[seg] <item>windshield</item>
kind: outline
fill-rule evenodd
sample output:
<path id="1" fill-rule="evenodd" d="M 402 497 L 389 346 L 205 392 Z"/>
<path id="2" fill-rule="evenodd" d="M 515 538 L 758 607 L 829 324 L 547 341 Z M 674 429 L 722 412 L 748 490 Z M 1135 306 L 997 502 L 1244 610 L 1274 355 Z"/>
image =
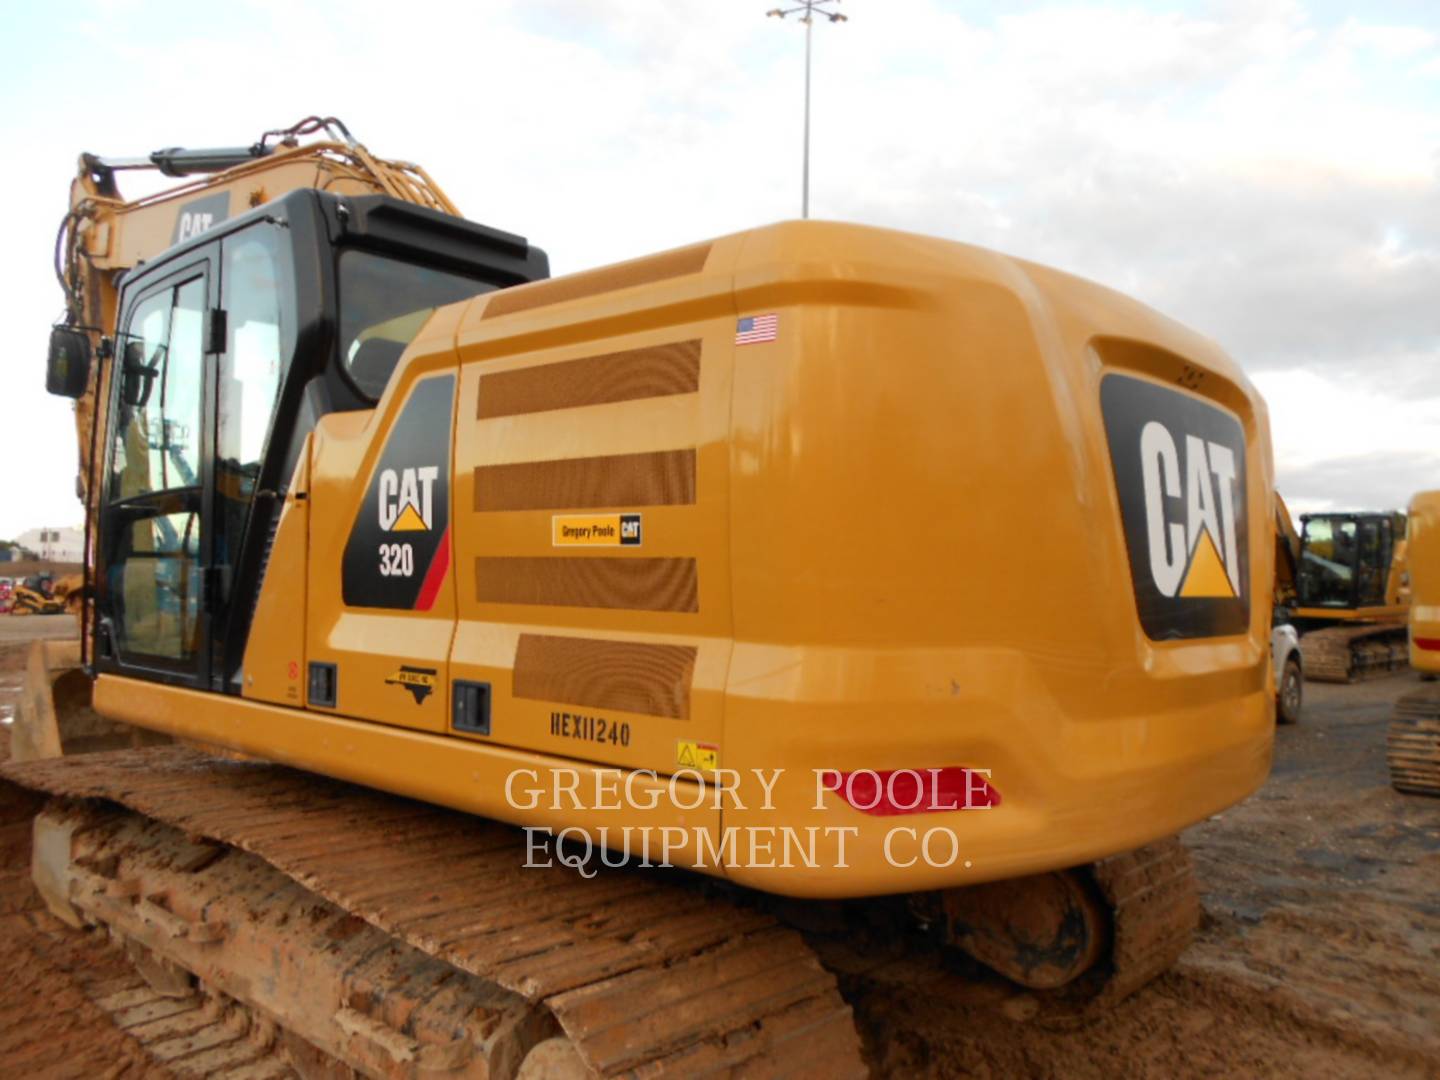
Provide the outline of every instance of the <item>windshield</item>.
<path id="1" fill-rule="evenodd" d="M 355 249 L 343 251 L 339 261 L 340 355 L 355 384 L 370 398 L 379 399 L 403 351 L 436 308 L 492 290 L 497 286 L 488 282 Z"/>
<path id="2" fill-rule="evenodd" d="M 1302 556 L 1298 589 L 1300 603 L 1305 605 L 1341 607 L 1351 606 L 1355 600 L 1353 582 L 1356 548 L 1356 523 L 1352 520 L 1317 517 L 1305 520 L 1302 536 Z"/>

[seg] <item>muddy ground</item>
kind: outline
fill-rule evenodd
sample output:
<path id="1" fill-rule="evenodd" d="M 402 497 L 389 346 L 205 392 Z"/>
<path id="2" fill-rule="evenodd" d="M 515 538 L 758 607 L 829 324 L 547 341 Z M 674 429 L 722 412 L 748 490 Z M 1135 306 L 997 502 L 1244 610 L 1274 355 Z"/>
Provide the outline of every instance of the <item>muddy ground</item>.
<path id="1" fill-rule="evenodd" d="M 1302 723 L 1278 732 L 1274 773 L 1256 797 L 1186 832 L 1202 883 L 1204 913 L 1200 936 L 1173 971 L 1103 1016 L 1086 1017 L 978 974 L 968 964 L 922 965 L 863 980 L 842 979 L 878 1075 L 924 1077 L 1258 1075 L 1308 1077 L 1440 1076 L 1440 801 L 1397 794 L 1389 786 L 1383 752 L 1390 702 L 1419 683 L 1407 673 L 1355 686 L 1308 685 Z M 19 686 L 25 637 L 66 635 L 73 623 L 67 616 L 13 620 L 0 615 L 0 722 L 9 718 Z M 34 911 L 4 920 L 7 938 L 41 933 L 24 952 L 28 985 L 46 956 L 72 956 L 60 948 L 59 925 Z M 56 967 L 56 983 L 72 982 L 76 973 Z M 75 1075 L 59 1065 L 45 1076 Z"/>

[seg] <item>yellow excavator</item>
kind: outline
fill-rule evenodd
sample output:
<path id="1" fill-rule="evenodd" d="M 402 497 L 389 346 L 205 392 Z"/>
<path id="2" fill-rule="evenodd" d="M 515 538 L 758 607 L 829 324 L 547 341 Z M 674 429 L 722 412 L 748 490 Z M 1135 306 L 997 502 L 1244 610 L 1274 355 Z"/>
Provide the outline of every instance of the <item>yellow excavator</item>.
<path id="1" fill-rule="evenodd" d="M 1275 512 L 1277 583 L 1277 603 L 1288 609 L 1288 617 L 1299 633 L 1306 680 L 1347 683 L 1401 669 L 1406 665 L 1405 620 L 1410 595 L 1406 577 L 1406 523 L 1404 513 L 1336 512 L 1303 514 L 1297 531 L 1282 499 L 1277 495 Z"/>
<path id="2" fill-rule="evenodd" d="M 955 947 L 1019 984 L 1103 1007 L 1172 965 L 1196 925 L 1199 900 L 1178 831 L 1248 796 L 1268 775 L 1274 727 L 1269 640 L 1274 555 L 1272 463 L 1265 406 L 1237 366 L 1210 341 L 1117 293 L 1041 266 L 942 239 L 815 221 L 779 223 L 551 280 L 545 254 L 521 236 L 465 221 L 419 168 L 374 158 L 335 121 L 313 120 L 235 151 L 165 151 L 134 163 L 205 178 L 136 205 L 119 200 L 112 161 L 84 156 L 60 248 L 71 317 L 51 335 L 47 385 L 76 399 L 90 543 L 80 659 L 38 653 L 5 789 L 33 820 L 33 880 L 54 913 L 122 940 L 156 991 L 203 988 L 271 1034 L 264 1044 L 379 1076 L 863 1075 L 867 1064 L 831 963 L 857 978 Z M 76 749 L 72 711 L 115 725 L 112 743 Z"/>
<path id="3" fill-rule="evenodd" d="M 1415 494 L 1408 507 L 1408 573 L 1411 593 L 1408 620 L 1408 660 L 1427 685 L 1399 698 L 1394 705 L 1388 738 L 1387 759 L 1394 788 L 1406 793 L 1440 796 L 1440 690 L 1435 681 L 1440 675 L 1440 491 L 1428 491 Z"/>

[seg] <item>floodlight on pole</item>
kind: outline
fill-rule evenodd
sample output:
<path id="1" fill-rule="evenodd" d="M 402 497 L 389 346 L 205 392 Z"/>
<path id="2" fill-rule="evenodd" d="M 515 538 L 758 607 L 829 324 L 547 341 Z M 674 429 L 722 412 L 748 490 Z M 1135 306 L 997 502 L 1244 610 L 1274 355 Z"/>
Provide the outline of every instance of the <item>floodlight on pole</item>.
<path id="1" fill-rule="evenodd" d="M 809 164 L 811 97 L 811 56 L 813 23 L 815 15 L 819 14 L 835 24 L 848 21 L 847 16 L 829 7 L 833 4 L 838 5 L 842 0 L 801 0 L 795 6 L 788 8 L 775 8 L 768 11 L 766 16 L 784 19 L 791 15 L 799 15 L 799 21 L 805 25 L 805 61 L 804 124 L 802 166 L 802 218 L 808 218 L 809 200 Z"/>

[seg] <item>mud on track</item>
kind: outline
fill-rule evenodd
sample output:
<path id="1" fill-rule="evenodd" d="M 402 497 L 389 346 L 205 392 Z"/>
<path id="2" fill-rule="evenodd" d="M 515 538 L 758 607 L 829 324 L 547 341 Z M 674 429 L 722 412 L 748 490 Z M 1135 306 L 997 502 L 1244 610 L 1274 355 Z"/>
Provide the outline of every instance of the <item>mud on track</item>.
<path id="1" fill-rule="evenodd" d="M 847 971 L 845 954 L 825 956 L 837 966 L 877 1076 L 1194 1076 L 1202 1074 L 1359 1077 L 1440 1075 L 1440 801 L 1392 792 L 1383 755 L 1390 702 L 1417 684 L 1408 673 L 1352 686 L 1309 684 L 1302 723 L 1278 732 L 1275 772 L 1264 789 L 1245 804 L 1186 832 L 1196 860 L 1205 910 L 1198 939 L 1172 972 L 1102 1016 L 1089 1016 L 1069 1005 L 1015 990 L 960 960 L 921 962 L 897 954 L 893 965 L 867 961 Z M 85 990 L 84 971 L 124 980 L 123 956 L 25 906 L 23 877 L 0 875 L 0 1042 L 50 1050 L 30 1076 L 104 1075 L 84 1066 L 103 1059 L 125 1075 L 166 1075 L 161 1067 L 130 1056 L 139 1043 L 113 1027 Z M 0 679 L 21 671 L 20 648 L 0 641 Z M 0 709 L 11 692 L 7 681 L 0 688 Z"/>
<path id="2" fill-rule="evenodd" d="M 86 1080 L 186 1080 L 203 1077 L 224 1077 L 228 1080 L 292 1080 L 293 1074 L 243 1013 L 196 993 L 165 997 L 147 986 L 123 951 L 98 933 L 77 933 L 46 911 L 29 880 L 27 853 L 34 800 L 8 784 L 0 792 L 0 1056 L 6 1076 Z M 0 725 L 0 755 L 8 754 L 9 731 Z"/>

